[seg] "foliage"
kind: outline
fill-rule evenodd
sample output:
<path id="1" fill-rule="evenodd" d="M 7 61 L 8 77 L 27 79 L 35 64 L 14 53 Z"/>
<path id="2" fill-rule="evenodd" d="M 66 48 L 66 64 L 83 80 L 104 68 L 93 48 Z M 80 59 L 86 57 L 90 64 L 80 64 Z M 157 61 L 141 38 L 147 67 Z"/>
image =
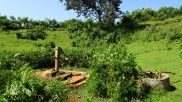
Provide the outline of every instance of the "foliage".
<path id="1" fill-rule="evenodd" d="M 0 57 L 0 69 L 4 69 L 8 70 L 13 69 L 18 69 L 26 63 L 27 63 L 35 69 L 39 68 L 54 67 L 54 49 L 48 46 L 49 47 L 44 48 L 43 46 L 41 49 L 33 50 L 34 51 L 17 52 L 5 52 L 7 51 L 1 52 Z M 65 54 L 61 53 L 60 59 L 60 63 L 61 67 L 64 66 L 76 67 L 89 68 L 90 66 L 90 62 L 89 64 L 91 54 L 90 50 L 79 49 L 75 48 L 76 49 L 69 50 L 65 50 L 66 53 Z"/>
<path id="2" fill-rule="evenodd" d="M 46 19 L 43 21 L 38 20 L 38 21 L 30 19 L 27 17 L 22 17 L 24 18 L 18 17 L 16 18 L 13 16 L 8 17 L 10 18 L 9 20 L 7 16 L 0 16 L 0 29 L 1 27 L 3 31 L 8 30 L 24 29 L 28 29 L 28 28 L 30 29 L 34 27 L 35 26 L 39 26 L 43 27 L 47 29 L 50 28 L 54 28 L 52 29 L 57 28 L 61 27 L 60 26 L 60 23 L 58 22 L 54 19 L 50 20 L 52 19 Z"/>
<path id="3" fill-rule="evenodd" d="M 180 28 L 179 30 L 180 24 L 180 22 L 176 22 L 178 23 L 169 24 L 171 25 L 167 24 L 162 26 L 158 25 L 160 26 L 155 26 L 153 25 L 149 26 L 142 30 L 135 31 L 135 32 L 132 36 L 133 40 L 136 40 L 134 41 L 139 40 L 145 42 L 158 41 L 163 39 L 168 41 L 169 43 L 176 40 L 180 40 L 182 37 L 182 31 Z M 168 21 L 163 21 L 166 22 Z"/>
<path id="4" fill-rule="evenodd" d="M 0 69 L 7 69 L 5 70 L 14 69 L 19 69 L 19 66 L 20 68 L 23 64 L 21 61 L 17 60 L 14 58 L 15 52 L 11 52 L 3 51 L 4 52 L 0 52 Z"/>
<path id="5" fill-rule="evenodd" d="M 34 67 L 32 68 L 38 68 L 53 67 L 54 65 L 54 53 L 53 49 L 47 48 L 42 48 L 38 50 L 34 50 L 29 52 L 21 52 L 16 54 L 15 57 L 16 59 L 22 61 L 24 63 L 28 63 L 32 66 Z"/>
<path id="6" fill-rule="evenodd" d="M 75 10 L 79 17 L 80 16 L 82 15 L 87 18 L 90 17 L 94 17 L 99 20 L 100 24 L 102 22 L 104 22 L 102 23 L 107 22 L 108 25 L 110 25 L 115 22 L 113 21 L 120 16 L 121 12 L 119 7 L 122 2 L 121 0 L 75 0 L 77 1 L 73 0 L 59 0 L 62 2 L 64 1 L 64 3 L 66 7 L 67 10 Z"/>
<path id="7" fill-rule="evenodd" d="M 17 79 L 18 81 L 19 78 L 16 74 L 16 72 L 15 74 L 13 70 L 7 70 L 1 69 L 0 74 L 0 90 L 1 88 L 0 93 L 1 95 L 5 92 L 6 88 L 6 86 L 7 84 L 12 82 L 13 80 Z"/>
<path id="8" fill-rule="evenodd" d="M 53 101 L 57 101 L 62 102 L 67 97 L 68 89 L 66 89 L 66 84 L 61 83 L 55 80 L 50 80 L 47 82 L 44 81 L 40 79 L 34 77 L 34 71 L 29 67 L 26 66 L 26 65 L 21 68 L 20 69 L 18 73 L 19 73 L 20 80 L 18 80 L 14 79 L 11 83 L 12 84 L 7 85 L 7 87 L 5 92 L 3 95 L 4 99 L 0 101 L 6 101 L 10 102 L 14 101 L 25 102 L 34 102 L 32 101 L 40 102 L 47 101 L 45 102 Z"/>
<path id="9" fill-rule="evenodd" d="M 92 77 L 90 78 L 89 87 L 89 91 L 93 96 L 98 97 L 107 97 L 111 98 L 112 96 L 113 101 L 120 100 L 124 101 L 128 101 L 134 98 L 138 99 L 137 98 L 141 99 L 143 94 L 142 86 L 136 81 L 138 78 L 140 70 L 137 67 L 137 65 L 135 61 L 135 58 L 131 52 L 127 52 L 125 47 L 120 43 L 118 45 L 114 45 L 110 46 L 106 49 L 104 51 L 100 49 L 101 50 L 95 50 L 95 54 L 93 58 L 93 64 L 92 62 L 93 68 L 93 74 L 91 74 Z"/>
<path id="10" fill-rule="evenodd" d="M 66 56 L 61 56 L 61 60 L 60 62 L 62 65 L 63 66 L 75 67 L 80 68 L 88 68 L 90 67 L 90 63 L 89 63 L 91 55 L 90 50 L 86 50 L 79 48 L 81 49 L 76 48 L 71 50 L 66 50 Z"/>
<path id="11" fill-rule="evenodd" d="M 54 41 L 49 41 L 51 42 L 41 43 L 35 43 L 32 45 L 39 47 L 51 48 L 55 48 L 56 46 Z"/>
<path id="12" fill-rule="evenodd" d="M 42 48 L 42 49 L 24 52 L 7 52 L 5 51 L 1 53 L 0 58 L 0 69 L 19 69 L 23 64 L 28 63 L 34 68 L 38 68 L 53 67 L 54 65 L 54 53 L 53 49 L 47 48 Z"/>
<path id="13" fill-rule="evenodd" d="M 170 7 L 161 7 L 157 12 L 158 16 L 157 14 L 159 20 L 164 20 L 164 19 L 176 17 L 177 15 L 181 15 L 180 10 L 176 8 Z"/>
<path id="14" fill-rule="evenodd" d="M 33 40 L 42 39 L 42 40 L 46 38 L 47 34 L 45 33 L 43 28 L 41 27 L 37 27 L 39 26 L 32 28 L 34 29 L 28 30 L 27 30 L 25 35 L 21 35 L 23 34 L 21 32 L 17 32 L 16 35 L 18 39 L 24 39 Z"/>
<path id="15" fill-rule="evenodd" d="M 125 17 L 130 18 L 138 22 L 138 23 L 148 21 L 164 20 L 170 18 L 176 17 L 177 16 L 181 16 L 181 9 L 170 7 L 162 7 L 157 11 L 155 11 L 150 8 L 144 8 L 135 10 L 131 12 L 131 14 L 128 12 L 124 13 L 128 15 L 124 15 L 124 17 L 127 16 Z"/>
<path id="16" fill-rule="evenodd" d="M 122 16 L 122 19 L 120 21 L 119 27 L 121 27 L 131 30 L 133 30 L 138 27 L 136 26 L 138 25 L 136 21 L 131 15 L 125 14 Z"/>

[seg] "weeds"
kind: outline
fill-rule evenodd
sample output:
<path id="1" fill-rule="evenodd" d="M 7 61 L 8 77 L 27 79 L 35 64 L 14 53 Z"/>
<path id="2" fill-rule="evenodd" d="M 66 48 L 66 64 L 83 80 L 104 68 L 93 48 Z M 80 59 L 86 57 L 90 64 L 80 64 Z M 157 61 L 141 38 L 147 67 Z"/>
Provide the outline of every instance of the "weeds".
<path id="1" fill-rule="evenodd" d="M 46 82 L 43 80 L 39 79 L 35 77 L 34 76 L 34 72 L 31 68 L 26 65 L 19 68 L 21 69 L 17 71 L 19 79 L 20 80 L 13 79 L 13 81 L 9 84 L 7 84 L 5 92 L 3 93 L 3 97 L 1 101 L 6 101 L 10 102 L 14 101 L 32 102 L 37 101 L 35 102 L 50 101 L 56 101 L 63 102 L 66 98 L 69 91 L 70 90 L 66 89 L 66 84 L 61 83 L 55 80 L 50 80 L 47 82 Z"/>

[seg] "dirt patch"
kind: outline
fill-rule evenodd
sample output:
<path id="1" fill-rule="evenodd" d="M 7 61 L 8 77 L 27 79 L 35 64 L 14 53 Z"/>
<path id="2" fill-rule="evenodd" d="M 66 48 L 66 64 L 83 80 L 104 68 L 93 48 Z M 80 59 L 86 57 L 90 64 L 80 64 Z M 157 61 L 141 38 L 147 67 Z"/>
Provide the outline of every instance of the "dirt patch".
<path id="1" fill-rule="evenodd" d="M 75 94 L 72 94 L 68 95 L 68 98 L 64 101 L 67 102 L 81 102 L 81 97 Z"/>

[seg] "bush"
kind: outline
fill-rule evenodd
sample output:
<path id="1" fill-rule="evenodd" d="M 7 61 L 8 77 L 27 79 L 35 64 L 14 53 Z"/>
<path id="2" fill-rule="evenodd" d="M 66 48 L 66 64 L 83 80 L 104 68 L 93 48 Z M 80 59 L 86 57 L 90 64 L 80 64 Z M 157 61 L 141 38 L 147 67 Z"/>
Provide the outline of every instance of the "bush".
<path id="1" fill-rule="evenodd" d="M 89 93 L 94 96 L 97 97 L 101 97 L 112 98 L 113 102 L 122 101 L 129 101 L 133 99 L 142 99 L 143 97 L 143 89 L 139 82 L 137 80 L 140 75 L 140 68 L 139 70 L 135 61 L 135 58 L 131 52 L 127 52 L 125 46 L 120 43 L 117 45 L 112 45 L 110 46 L 104 50 L 103 49 L 103 48 L 95 50 L 95 54 L 93 58 L 92 66 L 93 70 L 93 73 L 92 73 L 88 83 L 89 83 Z"/>
<path id="2" fill-rule="evenodd" d="M 11 52 L 3 51 L 4 52 L 0 52 L 0 69 L 4 69 L 8 70 L 13 69 L 18 69 L 24 64 L 22 62 L 16 59 L 15 59 L 14 55 L 17 54 L 15 52 Z"/>
<path id="3" fill-rule="evenodd" d="M 46 38 L 47 34 L 45 33 L 43 28 L 38 26 L 36 27 L 32 28 L 34 29 L 28 30 L 27 30 L 25 35 L 21 34 L 23 33 L 17 32 L 16 35 L 19 40 L 20 39 L 24 39 L 33 40 L 42 39 L 42 40 Z"/>
<path id="4" fill-rule="evenodd" d="M 16 72 L 15 74 L 13 70 L 2 70 L 1 68 L 0 75 L 0 87 L 1 91 L 0 89 L 0 95 L 1 95 L 5 92 L 6 86 L 7 84 L 12 82 L 13 80 L 18 79 L 19 79 L 16 74 Z"/>
<path id="5" fill-rule="evenodd" d="M 55 53 L 53 48 L 47 47 L 48 48 L 43 48 L 31 51 L 23 52 L 7 52 L 5 51 L 0 53 L 0 69 L 4 69 L 8 70 L 13 69 L 18 69 L 23 65 L 27 63 L 35 69 L 37 68 L 41 68 L 54 67 L 54 53 Z M 91 55 L 91 50 L 78 49 L 76 48 L 77 49 L 65 50 L 66 54 L 62 53 L 60 55 L 60 65 L 63 66 L 80 67 L 85 68 L 89 68 L 90 66 L 89 59 Z"/>
<path id="6" fill-rule="evenodd" d="M 17 38 L 20 39 L 22 38 L 22 33 L 21 32 L 17 32 L 16 35 Z"/>
<path id="7" fill-rule="evenodd" d="M 5 51 L 0 53 L 0 69 L 4 69 L 8 70 L 13 69 L 19 69 L 23 64 L 28 63 L 34 68 L 40 68 L 53 67 L 54 65 L 54 50 L 51 48 L 42 48 L 40 49 L 31 51 L 23 52 L 7 52 Z"/>
<path id="8" fill-rule="evenodd" d="M 21 80 L 16 80 L 16 79 L 12 81 L 10 85 L 7 85 L 6 91 L 5 92 L 1 101 L 12 102 L 35 102 L 33 101 L 40 102 L 63 102 L 65 98 L 66 98 L 69 91 L 70 90 L 66 89 L 66 84 L 61 83 L 55 80 L 50 80 L 47 82 L 46 82 L 43 80 L 39 79 L 35 77 L 34 76 L 34 71 L 29 67 L 25 65 L 18 71 L 20 79 Z"/>
<path id="9" fill-rule="evenodd" d="M 34 68 L 40 68 L 53 67 L 54 65 L 54 50 L 50 48 L 42 48 L 38 50 L 34 50 L 29 52 L 21 52 L 16 54 L 15 57 L 16 59 L 23 62 L 24 63 L 28 63 Z"/>
<path id="10" fill-rule="evenodd" d="M 55 48 L 56 46 L 54 41 L 49 41 L 51 42 L 47 42 L 45 45 L 45 47 Z"/>
<path id="11" fill-rule="evenodd" d="M 61 56 L 61 61 L 59 62 L 63 65 L 62 66 L 79 67 L 84 68 L 89 68 L 90 66 L 89 59 L 90 61 L 89 56 L 90 58 L 91 54 L 89 50 L 79 49 L 76 48 L 71 50 L 66 50 L 66 56 Z"/>

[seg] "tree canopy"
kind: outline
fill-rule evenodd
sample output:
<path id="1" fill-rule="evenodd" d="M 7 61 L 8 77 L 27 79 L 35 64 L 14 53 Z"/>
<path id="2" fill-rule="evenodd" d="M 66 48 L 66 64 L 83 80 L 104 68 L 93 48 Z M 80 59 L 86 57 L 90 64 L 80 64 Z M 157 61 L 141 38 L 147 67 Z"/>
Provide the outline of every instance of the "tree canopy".
<path id="1" fill-rule="evenodd" d="M 122 13 L 119 7 L 122 2 L 122 0 L 61 0 L 59 1 L 64 2 L 65 7 L 66 5 L 66 10 L 72 10 L 77 11 L 75 12 L 79 15 L 77 16 L 83 16 L 87 18 L 91 17 L 96 19 L 99 20 L 100 24 L 102 22 L 113 23 L 116 18 L 120 17 L 120 16 Z"/>

